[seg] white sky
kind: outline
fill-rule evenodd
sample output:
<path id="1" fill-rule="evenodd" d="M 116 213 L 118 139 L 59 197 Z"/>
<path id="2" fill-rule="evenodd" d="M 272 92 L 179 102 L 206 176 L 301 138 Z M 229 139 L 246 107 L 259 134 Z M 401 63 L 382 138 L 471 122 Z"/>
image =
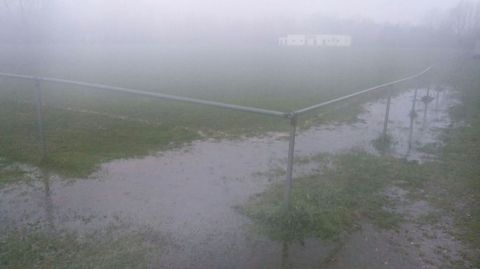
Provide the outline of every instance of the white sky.
<path id="1" fill-rule="evenodd" d="M 90 2 L 91 6 L 95 11 L 89 14 L 106 16 L 123 14 L 129 16 L 161 17 L 180 20 L 191 17 L 200 18 L 204 17 L 214 19 L 258 19 L 282 16 L 297 18 L 308 17 L 314 14 L 320 14 L 325 16 L 346 18 L 359 17 L 368 18 L 380 22 L 407 23 L 415 23 L 420 22 L 424 19 L 427 12 L 433 9 L 443 9 L 450 8 L 460 0 L 365 0 L 361 1 L 349 0 L 172 0 L 168 1 L 164 0 L 85 0 L 80 3 Z"/>

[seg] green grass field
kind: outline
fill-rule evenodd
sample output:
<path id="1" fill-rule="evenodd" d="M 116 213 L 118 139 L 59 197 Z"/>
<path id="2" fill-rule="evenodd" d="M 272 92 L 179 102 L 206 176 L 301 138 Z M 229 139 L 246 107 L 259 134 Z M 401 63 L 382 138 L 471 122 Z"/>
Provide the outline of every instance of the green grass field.
<path id="1" fill-rule="evenodd" d="M 30 46 L 0 47 L 0 71 L 63 78 L 179 95 L 285 111 L 289 111 L 310 105 L 417 72 L 452 53 L 443 51 L 359 49 L 289 49 L 273 47 L 253 48 L 163 48 L 136 45 L 75 47 L 65 46 Z M 140 156 L 207 136 L 219 137 L 256 134 L 287 129 L 286 121 L 262 116 L 151 99 L 62 85 L 43 84 L 45 105 L 45 129 L 48 152 L 48 159 L 42 161 L 36 136 L 36 120 L 34 102 L 33 83 L 3 78 L 0 84 L 0 156 L 9 160 L 35 164 L 67 176 L 85 176 L 94 171 L 100 163 L 114 159 Z M 352 120 L 360 110 L 359 104 L 373 96 L 366 96 L 320 116 L 316 114 L 307 117 L 316 121 L 331 120 Z"/>

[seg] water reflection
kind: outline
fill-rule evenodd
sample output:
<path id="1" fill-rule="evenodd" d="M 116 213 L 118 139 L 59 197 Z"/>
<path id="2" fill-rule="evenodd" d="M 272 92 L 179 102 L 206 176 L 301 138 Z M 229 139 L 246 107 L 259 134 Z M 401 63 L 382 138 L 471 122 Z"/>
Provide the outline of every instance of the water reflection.
<path id="1" fill-rule="evenodd" d="M 425 129 L 427 126 L 427 119 L 428 109 L 430 102 L 432 102 L 434 98 L 430 96 L 430 86 L 427 90 L 426 95 L 422 97 L 422 101 L 424 104 L 424 112 L 422 124 L 422 129 Z"/>
<path id="2" fill-rule="evenodd" d="M 281 268 L 284 269 L 289 269 L 290 267 L 288 261 L 288 254 L 289 246 L 288 242 L 284 241 L 282 246 L 281 263 Z"/>
<path id="3" fill-rule="evenodd" d="M 438 84 L 435 88 L 436 95 L 435 100 L 435 111 L 437 114 L 439 107 L 440 92 L 442 91 L 442 86 L 441 88 Z"/>
<path id="4" fill-rule="evenodd" d="M 52 233 L 52 235 L 55 231 L 54 216 L 54 209 L 52 199 L 51 189 L 50 184 L 50 180 L 51 176 L 49 172 L 45 171 L 42 170 L 41 173 L 40 177 L 42 180 L 44 192 L 44 201 L 45 215 L 47 226 L 47 232 Z"/>

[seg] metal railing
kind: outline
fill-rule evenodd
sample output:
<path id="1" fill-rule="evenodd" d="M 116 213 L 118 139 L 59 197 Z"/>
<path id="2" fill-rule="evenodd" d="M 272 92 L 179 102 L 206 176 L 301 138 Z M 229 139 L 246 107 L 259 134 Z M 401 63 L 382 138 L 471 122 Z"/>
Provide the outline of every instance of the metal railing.
<path id="1" fill-rule="evenodd" d="M 72 85 L 123 93 L 187 103 L 245 112 L 288 119 L 290 123 L 289 145 L 287 163 L 287 172 L 285 182 L 285 196 L 284 198 L 285 206 L 288 210 L 290 203 L 290 199 L 293 182 L 293 170 L 295 141 L 298 117 L 308 112 L 347 100 L 367 93 L 397 85 L 401 83 L 413 80 L 423 76 L 432 69 L 432 65 L 421 72 L 398 80 L 382 84 L 347 95 L 291 112 L 284 112 L 253 107 L 217 102 L 206 100 L 159 93 L 93 83 L 82 82 L 48 77 L 41 77 L 9 73 L 0 73 L 0 77 L 34 81 L 36 92 L 36 107 L 38 136 L 40 141 L 43 159 L 47 157 L 47 150 L 44 133 L 43 120 L 42 97 L 42 88 L 40 82 L 43 82 Z M 388 97 L 383 133 L 386 135 L 389 115 L 391 92 Z"/>

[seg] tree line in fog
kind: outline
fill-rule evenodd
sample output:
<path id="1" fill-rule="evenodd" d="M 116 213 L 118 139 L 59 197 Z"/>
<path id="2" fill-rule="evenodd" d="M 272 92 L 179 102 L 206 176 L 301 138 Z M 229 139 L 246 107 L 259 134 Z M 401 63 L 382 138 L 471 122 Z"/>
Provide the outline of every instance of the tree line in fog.
<path id="1" fill-rule="evenodd" d="M 74 4 L 68 1 L 50 0 L 2 0 L 0 7 L 0 43 L 66 43 L 89 44 L 114 43 L 148 43 L 168 45 L 262 45 L 276 45 L 278 37 L 293 33 L 344 34 L 352 36 L 354 45 L 360 47 L 386 47 L 409 48 L 421 47 L 458 48 L 470 49 L 480 37 L 480 1 L 461 1 L 450 10 L 430 10 L 420 24 L 407 24 L 379 23 L 365 18 L 343 19 L 314 15 L 305 18 L 271 17 L 263 19 L 247 20 L 236 19 L 224 20 L 208 17 L 194 17 L 178 19 L 170 17 L 158 16 L 153 12 L 133 15 L 127 10 L 112 8 L 99 12 L 88 6 L 92 0 L 80 1 Z M 118 0 L 118 5 L 125 4 L 125 1 Z"/>

